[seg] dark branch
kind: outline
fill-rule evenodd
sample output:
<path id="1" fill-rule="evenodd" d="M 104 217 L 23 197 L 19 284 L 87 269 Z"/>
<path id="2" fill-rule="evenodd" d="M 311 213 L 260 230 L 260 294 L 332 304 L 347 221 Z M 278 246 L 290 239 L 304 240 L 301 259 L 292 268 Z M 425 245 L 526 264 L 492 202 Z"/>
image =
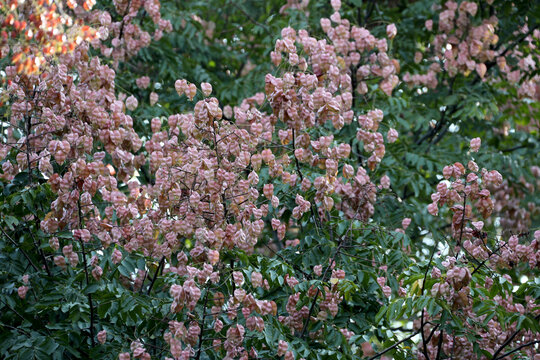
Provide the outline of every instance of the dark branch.
<path id="1" fill-rule="evenodd" d="M 512 350 L 500 356 L 501 357 L 494 358 L 494 360 L 503 359 L 512 354 L 520 350 L 525 347 L 537 344 L 540 344 L 540 340 L 536 340 L 528 343 L 523 344 Z"/>
<path id="2" fill-rule="evenodd" d="M 505 356 L 499 357 L 498 358 L 498 354 L 501 353 L 504 348 L 508 346 L 511 342 L 522 330 L 523 329 L 517 329 L 512 335 L 508 337 L 506 341 L 496 350 L 492 358 L 492 360 L 500 359 L 504 357 Z M 540 314 L 536 316 L 535 319 L 536 320 L 540 318 Z"/>
<path id="3" fill-rule="evenodd" d="M 420 331 L 424 331 L 423 330 L 422 328 L 405 338 L 391 346 L 380 352 L 369 358 L 368 360 L 373 360 L 383 355 L 389 351 L 393 350 L 395 348 L 406 341 L 410 340 L 412 338 L 417 335 Z"/>
<path id="4" fill-rule="evenodd" d="M 159 263 L 153 278 L 148 289 L 147 294 L 148 295 L 149 295 L 154 285 L 161 268 L 164 265 L 165 257 L 162 257 L 162 258 Z"/>

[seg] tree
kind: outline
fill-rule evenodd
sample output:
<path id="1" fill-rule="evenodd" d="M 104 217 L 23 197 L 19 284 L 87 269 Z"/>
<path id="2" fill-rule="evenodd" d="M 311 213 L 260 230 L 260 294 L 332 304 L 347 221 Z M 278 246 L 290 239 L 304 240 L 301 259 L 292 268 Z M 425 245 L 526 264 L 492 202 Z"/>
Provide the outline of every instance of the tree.
<path id="1" fill-rule="evenodd" d="M 1 234 L 0 353 L 5 358 L 61 358 L 288 359 L 538 359 L 540 351 L 539 139 L 539 2 L 325 1 L 196 1 L 26 1 L 0 1 L 1 42 L 0 221 Z"/>

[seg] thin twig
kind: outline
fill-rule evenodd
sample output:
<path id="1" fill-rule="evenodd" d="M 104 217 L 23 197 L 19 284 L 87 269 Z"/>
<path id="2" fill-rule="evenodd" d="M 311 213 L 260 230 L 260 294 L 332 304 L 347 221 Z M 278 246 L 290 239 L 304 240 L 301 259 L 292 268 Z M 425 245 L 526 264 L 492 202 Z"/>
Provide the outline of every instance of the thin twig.
<path id="1" fill-rule="evenodd" d="M 92 298 L 92 294 L 88 293 L 88 299 L 90 310 L 90 328 L 89 328 L 91 340 L 92 347 L 96 346 L 95 345 L 94 332 L 94 310 Z M 81 238 L 80 241 L 82 252 L 84 266 L 84 270 L 86 282 L 87 287 L 90 282 L 89 278 L 85 247 L 84 246 L 84 242 Z M 79 228 L 82 228 L 82 213 L 80 203 L 80 199 L 78 202 L 78 212 Z"/>
<path id="2" fill-rule="evenodd" d="M 318 287 L 311 305 L 309 311 L 307 318 L 305 322 L 301 333 L 300 338 L 303 338 L 305 334 L 315 307 L 320 290 Z M 336 250 L 330 261 L 330 263 L 322 276 L 322 281 L 324 281 L 326 277 L 326 275 L 329 269 L 331 269 L 334 263 L 335 259 L 339 252 L 341 247 L 341 245 L 345 237 L 340 238 L 340 239 Z"/>
<path id="3" fill-rule="evenodd" d="M 509 345 L 514 338 L 523 330 L 521 329 L 517 329 L 514 333 L 505 340 L 501 346 L 497 349 L 493 355 L 492 360 L 494 360 L 502 358 L 503 357 L 498 357 L 498 354 L 501 353 L 504 348 Z M 536 316 L 535 319 L 536 320 L 540 318 L 540 314 Z"/>
<path id="4" fill-rule="evenodd" d="M 198 349 L 195 358 L 197 360 L 199 360 L 202 352 L 202 347 L 204 328 L 206 315 L 205 314 L 206 310 L 209 291 L 207 287 L 204 300 L 202 314 L 200 325 L 200 330 L 198 342 Z"/>
<path id="5" fill-rule="evenodd" d="M 424 331 L 421 329 L 419 330 L 418 330 L 414 333 L 403 339 L 393 345 L 378 353 L 368 359 L 369 360 L 373 360 L 383 355 L 389 351 L 393 350 L 395 348 L 406 341 L 410 340 L 412 338 L 417 335 L 420 331 Z"/>
<path id="6" fill-rule="evenodd" d="M 442 352 L 443 336 L 443 332 L 441 329 L 439 336 L 438 347 L 437 351 L 436 360 L 439 360 Z"/>
<path id="7" fill-rule="evenodd" d="M 153 278 L 148 289 L 147 294 L 148 295 L 149 295 L 154 285 L 158 275 L 161 267 L 164 265 L 165 257 L 166 256 L 163 256 L 160 261 L 157 268 Z"/>
<path id="8" fill-rule="evenodd" d="M 423 346 L 423 353 L 427 360 L 431 359 L 430 358 L 427 351 L 427 343 L 425 337 L 425 335 L 423 329 L 425 325 L 424 318 L 425 312 L 425 308 L 422 308 L 421 319 L 421 330 L 422 328 L 421 334 Z M 437 249 L 438 243 L 435 243 L 428 263 L 426 267 L 422 284 L 421 293 L 422 297 L 424 292 L 425 288 L 425 285 L 430 267 L 432 260 L 433 262 L 434 255 Z M 432 333 L 430 336 L 431 337 Z"/>
<path id="9" fill-rule="evenodd" d="M 537 341 L 532 341 L 528 343 L 523 344 L 512 350 L 496 358 L 494 358 L 494 360 L 503 359 L 512 354 L 520 350 L 525 347 L 537 344 L 540 344 L 540 340 L 535 340 Z"/>
<path id="10" fill-rule="evenodd" d="M 40 271 L 38 267 L 34 264 L 28 254 L 20 247 L 18 245 L 4 230 L 1 226 L 0 229 L 0 230 L 14 245 L 16 247 L 20 250 L 25 257 L 33 268 L 38 272 Z"/>

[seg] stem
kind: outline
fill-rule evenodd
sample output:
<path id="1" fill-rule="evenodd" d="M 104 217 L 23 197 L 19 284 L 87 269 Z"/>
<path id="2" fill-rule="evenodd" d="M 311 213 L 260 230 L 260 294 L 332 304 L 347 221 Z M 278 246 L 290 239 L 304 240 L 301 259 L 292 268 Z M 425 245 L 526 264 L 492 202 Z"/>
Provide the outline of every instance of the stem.
<path id="1" fill-rule="evenodd" d="M 436 360 L 439 360 L 442 352 L 443 336 L 443 332 L 441 329 L 439 336 L 438 347 L 437 351 Z"/>
<path id="2" fill-rule="evenodd" d="M 33 268 L 38 272 L 40 271 L 38 267 L 34 264 L 28 254 L 21 248 L 18 245 L 4 230 L 4 229 L 0 227 L 0 230 L 14 245 L 16 247 L 20 250 L 25 257 Z"/>
<path id="3" fill-rule="evenodd" d="M 52 275 L 49 268 L 45 255 L 42 249 L 39 247 L 37 242 L 31 229 L 28 229 L 31 236 L 32 237 L 34 246 L 38 252 L 42 260 L 46 271 L 49 277 L 53 276 Z M 36 218 L 37 220 L 37 215 Z"/>
<path id="4" fill-rule="evenodd" d="M 120 30 L 118 39 L 119 38 L 120 39 L 122 38 L 125 25 L 125 23 L 124 18 L 129 14 L 129 10 L 131 5 L 131 0 L 129 0 L 127 5 L 126 10 L 123 16 L 122 17 L 122 21 Z"/>
<path id="5" fill-rule="evenodd" d="M 161 268 L 164 264 L 165 258 L 165 256 L 163 256 L 160 261 L 157 268 L 153 278 L 148 289 L 147 294 L 148 295 L 149 295 L 154 285 L 157 278 L 159 272 Z"/>
<path id="6" fill-rule="evenodd" d="M 295 150 L 296 150 L 295 143 L 295 131 L 293 127 L 292 132 L 293 139 L 292 140 L 293 154 L 295 161 L 297 171 L 300 177 L 300 180 L 303 181 L 304 177 L 302 172 L 298 158 L 296 157 Z M 318 220 L 317 213 L 314 208 L 314 204 L 312 202 L 310 208 L 312 214 L 317 231 L 318 234 L 319 232 L 319 227 L 317 224 L 321 225 L 321 222 L 319 218 Z"/>
<path id="7" fill-rule="evenodd" d="M 457 244 L 460 246 L 461 246 L 462 239 L 464 226 L 464 222 L 466 209 L 466 203 L 467 195 L 465 192 L 464 197 L 463 206 L 461 224 L 460 231 L 460 235 L 459 240 Z M 465 185 L 466 187 L 466 184 Z"/>
<path id="8" fill-rule="evenodd" d="M 26 150 L 26 154 L 28 173 L 28 186 L 32 187 L 33 178 L 32 174 L 32 170 L 30 156 L 31 149 L 30 142 L 30 138 L 32 126 L 32 116 L 28 114 L 27 102 L 25 106 L 26 107 L 25 122 L 26 127 L 25 130 L 26 134 L 25 138 Z M 47 273 L 50 278 L 51 274 L 46 259 L 42 250 L 37 244 L 33 235 L 32 229 L 28 229 L 30 234 L 32 237 L 34 245 L 38 253 L 42 259 Z M 31 101 L 36 98 L 36 90 L 34 90 Z M 36 221 L 38 220 L 37 214 L 33 214 Z"/>
<path id="9" fill-rule="evenodd" d="M 540 340 L 535 340 L 537 341 L 532 341 L 528 343 L 523 344 L 512 350 L 496 358 L 494 358 L 494 360 L 501 359 L 503 359 L 512 354 L 522 349 L 522 348 L 536 344 L 540 344 Z"/>
<path id="10" fill-rule="evenodd" d="M 492 360 L 501 359 L 505 357 L 503 356 L 499 357 L 497 356 L 505 347 L 509 345 L 512 340 L 516 337 L 521 330 L 522 329 L 518 329 L 509 337 L 505 341 L 497 350 L 493 355 Z M 535 319 L 536 320 L 540 318 L 540 314 L 536 316 Z"/>
<path id="11" fill-rule="evenodd" d="M 504 246 L 506 246 L 506 244 L 502 244 L 489 255 L 488 258 L 483 261 L 477 266 L 474 269 L 471 273 L 471 276 L 475 274 L 486 262 L 490 260 L 491 257 L 495 254 Z"/>
<path id="12" fill-rule="evenodd" d="M 90 326 L 89 328 L 92 348 L 95 346 L 94 331 L 94 310 L 92 298 L 92 294 L 88 294 L 88 300 L 90 308 Z M 80 241 L 82 252 L 84 266 L 84 270 L 86 282 L 87 287 L 90 282 L 89 278 L 88 269 L 86 258 L 86 252 L 84 242 L 81 238 Z M 80 203 L 80 199 L 78 202 L 79 226 L 79 228 L 82 228 L 82 213 Z"/>
<path id="13" fill-rule="evenodd" d="M 415 336 L 421 331 L 423 331 L 423 329 L 421 329 L 419 330 L 405 338 L 391 346 L 369 358 L 368 360 L 373 360 L 379 357 L 392 350 L 404 342 L 409 340 Z"/>
<path id="14" fill-rule="evenodd" d="M 197 353 L 195 357 L 196 360 L 199 360 L 202 352 L 202 345 L 204 329 L 205 319 L 205 314 L 207 306 L 207 303 L 209 290 L 207 287 L 204 300 L 201 321 L 200 326 L 201 330 L 199 336 Z"/>
<path id="15" fill-rule="evenodd" d="M 94 309 L 93 305 L 92 296 L 91 294 L 88 294 L 88 298 L 90 309 L 90 328 L 89 328 L 91 340 L 92 347 L 96 346 L 95 345 L 94 334 Z M 89 278 L 86 259 L 86 254 L 83 240 L 80 240 L 81 245 L 82 249 L 83 258 L 85 275 L 87 287 L 89 284 Z"/>
<path id="16" fill-rule="evenodd" d="M 304 338 L 311 317 L 313 313 L 320 290 L 318 287 L 317 290 L 313 300 L 311 304 L 307 318 L 305 322 L 301 333 L 300 338 Z M 322 276 L 322 281 L 324 281 L 327 273 L 334 263 L 336 257 L 340 250 L 343 239 L 342 237 L 339 241 L 337 248 L 334 254 L 331 259 L 330 263 Z"/>
<path id="17" fill-rule="evenodd" d="M 425 335 L 423 329 L 425 325 L 424 318 L 425 310 L 423 307 L 421 315 L 421 330 L 422 328 L 421 334 L 423 346 L 423 353 L 427 360 L 430 360 L 430 358 L 427 351 L 427 343 L 425 337 Z M 421 292 L 422 297 L 425 289 L 425 284 L 430 267 L 430 265 L 433 260 L 434 255 L 436 251 L 437 247 L 438 244 L 435 244 L 431 254 L 430 259 L 427 265 L 424 275 Z M 433 335 L 432 331 L 429 338 Z"/>
<path id="18" fill-rule="evenodd" d="M 369 4 L 369 6 L 367 10 L 366 16 L 365 16 L 363 24 L 360 25 L 363 27 L 365 27 L 367 24 L 368 20 L 372 13 L 374 9 L 375 5 L 375 1 L 373 0 L 371 0 Z"/>
<path id="19" fill-rule="evenodd" d="M 499 56 L 504 56 L 508 51 L 512 49 L 517 45 L 523 41 L 536 30 L 539 26 L 538 24 L 534 26 L 528 31 L 528 32 L 524 34 L 519 38 L 517 39 L 506 48 L 505 49 Z"/>

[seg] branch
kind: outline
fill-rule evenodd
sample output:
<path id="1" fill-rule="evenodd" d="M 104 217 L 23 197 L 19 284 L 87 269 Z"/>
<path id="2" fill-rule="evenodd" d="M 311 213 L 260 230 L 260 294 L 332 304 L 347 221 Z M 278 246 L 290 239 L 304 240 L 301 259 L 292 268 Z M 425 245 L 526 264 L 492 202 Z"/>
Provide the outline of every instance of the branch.
<path id="1" fill-rule="evenodd" d="M 442 346 L 443 342 L 443 331 L 441 330 L 439 335 L 438 348 L 436 358 L 436 360 L 439 360 L 441 355 Z"/>
<path id="2" fill-rule="evenodd" d="M 148 289 L 147 294 L 148 295 L 149 295 L 154 285 L 161 267 L 164 265 L 165 257 L 166 256 L 163 256 L 160 261 L 157 268 L 153 278 Z"/>
<path id="3" fill-rule="evenodd" d="M 440 140 L 441 141 L 444 136 L 445 136 L 449 129 L 452 124 L 447 122 L 443 129 L 437 137 L 429 144 L 430 146 L 433 145 L 437 144 Z"/>
<path id="4" fill-rule="evenodd" d="M 265 247 L 270 250 L 273 254 L 279 258 L 285 263 L 290 266 L 294 269 L 302 274 L 306 279 L 311 280 L 311 275 L 308 273 L 304 271 L 298 266 L 295 264 L 288 261 L 284 257 L 269 246 L 268 244 L 264 244 Z M 275 231 L 274 234 L 275 236 Z"/>
<path id="5" fill-rule="evenodd" d="M 29 227 L 28 230 L 32 238 L 34 246 L 36 249 L 42 260 L 44 264 L 45 269 L 49 277 L 52 277 L 45 255 L 43 251 L 38 245 L 34 236 L 34 234 Z M 36 220 L 37 219 L 38 219 L 36 215 L 34 215 Z M 39 224 L 38 227 L 39 229 Z"/>
<path id="6" fill-rule="evenodd" d="M 540 340 L 535 340 L 537 341 L 532 341 L 528 343 L 523 344 L 512 350 L 500 356 L 501 357 L 494 358 L 494 360 L 503 359 L 508 356 L 522 349 L 522 348 L 536 344 L 540 344 Z"/>
<path id="7" fill-rule="evenodd" d="M 125 25 L 125 21 L 124 18 L 129 14 L 129 10 L 131 5 L 131 0 L 129 0 L 127 5 L 126 10 L 123 16 L 122 17 L 122 21 L 119 33 L 119 37 L 117 38 L 121 39 L 122 38 Z"/>
<path id="8" fill-rule="evenodd" d="M 33 268 L 38 272 L 40 271 L 38 267 L 34 264 L 28 254 L 20 247 L 18 245 L 4 230 L 1 226 L 0 228 L 0 231 L 13 243 L 15 247 L 19 249 L 28 261 Z"/>
<path id="9" fill-rule="evenodd" d="M 410 340 L 412 338 L 417 335 L 420 331 L 423 331 L 423 329 L 421 328 L 414 333 L 405 338 L 391 346 L 380 352 L 376 354 L 367 360 L 373 360 L 383 355 L 389 351 L 393 350 L 395 348 L 406 341 Z"/>
<path id="10" fill-rule="evenodd" d="M 304 324 L 300 337 L 300 338 L 304 338 L 308 326 L 315 307 L 318 296 L 320 292 L 320 288 L 317 288 L 317 290 L 311 305 L 309 311 L 306 321 Z M 337 248 L 334 254 L 331 259 L 330 263 L 322 276 L 322 281 L 324 281 L 327 273 L 334 263 L 336 257 L 340 251 L 341 245 L 343 241 L 344 237 L 343 237 L 339 240 Z"/>
<path id="11" fill-rule="evenodd" d="M 429 343 L 431 339 L 434 335 L 435 331 L 437 330 L 440 325 L 441 324 L 436 324 L 431 331 L 429 336 L 428 337 L 426 341 L 428 342 L 426 343 Z M 427 324 L 431 322 L 429 322 L 424 323 Z"/>
<path id="12" fill-rule="evenodd" d="M 269 34 L 271 34 L 271 32 L 267 25 L 259 22 L 255 19 L 247 12 L 240 6 L 238 5 L 236 1 L 232 4 L 238 9 L 246 16 L 248 20 L 252 22 L 252 23 L 261 27 Z"/>
<path id="13" fill-rule="evenodd" d="M 449 108 L 447 107 L 442 111 L 441 118 L 435 127 L 430 129 L 431 130 L 416 142 L 416 146 L 422 144 L 425 140 L 430 139 L 430 140 L 446 125 L 447 119 L 447 115 L 449 116 L 453 114 L 457 110 L 457 106 L 455 104 Z M 453 94 L 453 88 L 455 80 L 455 77 L 450 79 L 450 85 L 449 83 L 450 91 L 449 96 Z M 447 131 L 444 131 L 443 135 L 438 137 L 435 143 L 439 142 Z"/>
<path id="14" fill-rule="evenodd" d="M 199 334 L 198 347 L 197 353 L 195 357 L 195 360 L 199 360 L 202 352 L 202 345 L 204 329 L 205 319 L 206 315 L 205 315 L 207 304 L 209 290 L 207 287 L 204 301 L 200 327 L 202 329 L 201 330 Z"/>
<path id="15" fill-rule="evenodd" d="M 506 53 L 512 49 L 523 41 L 536 30 L 539 26 L 539 24 L 538 24 L 534 26 L 527 32 L 513 42 L 507 47 L 506 47 L 504 51 L 498 55 L 498 56 L 502 57 L 506 55 Z M 491 68 L 495 65 L 496 65 L 496 61 L 491 61 L 486 63 L 486 67 L 488 71 Z M 499 46 L 503 44 L 503 42 L 499 42 Z M 497 51 L 498 47 L 494 49 Z M 476 80 L 480 79 L 478 77 Z"/>
<path id="16" fill-rule="evenodd" d="M 296 130 L 292 129 L 292 134 L 293 138 L 292 140 L 293 154 L 295 161 L 297 171 L 300 177 L 300 180 L 303 181 L 304 177 L 302 173 L 299 161 L 295 153 L 296 148 L 295 145 L 295 131 Z M 321 225 L 321 220 L 317 221 L 318 219 L 317 213 L 314 208 L 315 205 L 311 202 L 310 210 L 312 214 L 315 225 L 318 233 L 319 233 L 319 229 L 317 224 Z"/>
<path id="17" fill-rule="evenodd" d="M 475 274 L 486 262 L 490 260 L 491 257 L 499 251 L 502 247 L 506 246 L 506 243 L 504 243 L 501 245 L 490 254 L 487 259 L 486 259 L 476 267 L 475 267 L 471 273 L 471 276 Z"/>
<path id="18" fill-rule="evenodd" d="M 427 360 L 430 360 L 430 358 L 427 351 L 427 343 L 425 337 L 424 331 L 423 330 L 426 323 L 424 321 L 425 308 L 422 308 L 421 319 L 421 334 L 423 346 L 423 353 Z M 430 259 L 426 267 L 422 284 L 421 295 L 422 297 L 425 289 L 425 285 L 427 277 L 430 267 L 432 261 L 438 245 L 438 243 L 435 243 L 431 254 Z M 433 331 L 430 335 L 429 340 L 433 334 Z"/>
<path id="19" fill-rule="evenodd" d="M 501 359 L 505 356 L 498 357 L 497 355 L 505 348 L 505 347 L 509 345 L 512 340 L 518 335 L 518 333 L 522 331 L 522 329 L 517 329 L 511 336 L 507 338 L 507 339 L 497 350 L 493 355 L 492 360 Z M 540 318 L 540 314 L 536 316 L 535 319 L 536 320 Z"/>
<path id="20" fill-rule="evenodd" d="M 513 147 L 505 149 L 501 149 L 502 152 L 512 152 L 516 150 L 518 150 L 524 148 L 528 148 L 530 147 L 529 144 L 522 144 L 524 145 L 520 145 Z"/>
<path id="21" fill-rule="evenodd" d="M 92 347 L 96 346 L 95 345 L 94 332 L 94 310 L 92 298 L 92 294 L 88 294 L 88 299 L 90 310 L 90 328 L 89 328 L 91 340 Z M 84 267 L 85 278 L 86 280 L 86 285 L 88 286 L 90 282 L 88 272 L 86 257 L 86 253 L 84 245 L 84 242 L 81 238 L 80 241 L 82 252 Z M 78 200 L 78 214 L 79 228 L 82 228 L 82 213 L 80 204 L 80 200 Z"/>
<path id="22" fill-rule="evenodd" d="M 360 24 L 360 26 L 365 27 L 367 24 L 368 20 L 372 13 L 374 9 L 375 5 L 375 1 L 373 0 L 371 0 L 369 4 L 365 18 L 363 24 Z"/>
<path id="23" fill-rule="evenodd" d="M 538 23 L 537 25 L 533 26 L 528 32 L 524 34 L 519 38 L 517 39 L 507 47 L 505 49 L 499 56 L 504 56 L 508 51 L 512 49 L 527 38 L 530 35 L 539 27 Z"/>
<path id="24" fill-rule="evenodd" d="M 466 203 L 467 195 L 465 192 L 464 197 L 462 213 L 461 224 L 460 231 L 460 235 L 458 243 L 459 246 L 461 246 L 462 238 L 463 234 L 464 224 L 466 209 Z M 465 184 L 464 186 L 466 186 L 466 181 Z"/>

